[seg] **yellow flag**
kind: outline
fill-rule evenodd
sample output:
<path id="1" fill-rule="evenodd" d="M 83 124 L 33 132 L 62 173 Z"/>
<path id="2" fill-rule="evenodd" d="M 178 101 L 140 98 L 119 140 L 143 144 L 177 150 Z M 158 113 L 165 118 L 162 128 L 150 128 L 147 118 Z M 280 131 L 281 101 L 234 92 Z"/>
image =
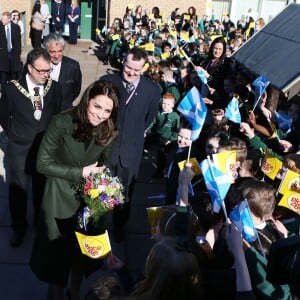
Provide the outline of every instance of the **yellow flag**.
<path id="1" fill-rule="evenodd" d="M 114 41 L 118 39 L 119 39 L 119 34 L 116 34 L 112 36 L 112 40 Z"/>
<path id="2" fill-rule="evenodd" d="M 153 20 L 154 18 L 154 14 L 149 14 L 148 18 L 149 16 L 149 20 Z"/>
<path id="3" fill-rule="evenodd" d="M 274 180 L 279 171 L 282 167 L 282 161 L 281 161 L 272 155 L 268 153 L 267 153 L 264 158 L 262 162 L 261 169 L 262 172 L 271 179 Z"/>
<path id="4" fill-rule="evenodd" d="M 187 42 L 189 41 L 189 32 L 183 31 L 181 33 L 181 39 Z"/>
<path id="5" fill-rule="evenodd" d="M 152 237 L 153 237 L 157 234 L 156 229 L 158 220 L 161 214 L 166 207 L 164 206 L 160 206 L 158 207 L 151 207 L 147 208 L 148 225 L 149 225 Z"/>
<path id="6" fill-rule="evenodd" d="M 236 165 L 236 152 L 237 151 L 234 150 L 230 151 L 223 151 L 212 155 L 215 166 L 218 169 L 223 173 L 229 175 L 232 183 L 234 182 L 237 174 Z"/>
<path id="7" fill-rule="evenodd" d="M 195 175 L 196 176 L 201 174 L 201 171 L 200 166 L 196 158 L 190 158 L 189 163 L 191 163 L 192 166 L 191 167 Z M 178 166 L 181 172 L 184 168 L 186 163 L 186 160 L 178 162 Z"/>
<path id="8" fill-rule="evenodd" d="M 128 9 L 133 9 L 134 7 L 132 3 L 128 3 L 127 5 Z"/>
<path id="9" fill-rule="evenodd" d="M 170 52 L 165 52 L 161 53 L 161 59 L 164 60 L 166 60 L 169 56 L 170 58 Z"/>
<path id="10" fill-rule="evenodd" d="M 151 64 L 147 63 L 143 66 L 142 73 L 143 73 L 147 71 L 150 65 Z"/>
<path id="11" fill-rule="evenodd" d="M 297 173 L 287 169 L 278 189 L 278 192 L 283 195 L 288 192 L 291 191 L 295 191 L 299 192 L 300 186 L 299 179 L 300 181 L 300 175 Z"/>
<path id="12" fill-rule="evenodd" d="M 190 15 L 186 14 L 184 14 L 184 20 L 190 20 Z"/>
<path id="13" fill-rule="evenodd" d="M 146 43 L 145 46 L 145 51 L 154 52 L 155 46 L 153 43 Z"/>
<path id="14" fill-rule="evenodd" d="M 95 236 L 90 236 L 77 232 L 75 232 L 77 240 L 79 244 L 82 254 L 83 254 L 93 259 L 99 259 L 105 256 L 111 251 L 111 247 L 109 237 L 107 230 L 106 230 L 104 234 L 99 235 Z"/>
<path id="15" fill-rule="evenodd" d="M 217 38 L 220 37 L 223 37 L 224 39 L 226 43 L 227 41 L 226 37 L 224 37 L 222 36 L 224 35 L 220 35 L 214 34 L 210 36 L 210 37 L 212 41 Z"/>
<path id="16" fill-rule="evenodd" d="M 175 38 L 177 38 L 177 31 L 174 30 L 170 30 L 170 35 L 174 37 Z"/>
<path id="17" fill-rule="evenodd" d="M 300 215 L 300 193 L 293 191 L 289 191 L 285 193 L 278 204 L 280 206 L 286 207 L 287 208 L 291 210 Z"/>

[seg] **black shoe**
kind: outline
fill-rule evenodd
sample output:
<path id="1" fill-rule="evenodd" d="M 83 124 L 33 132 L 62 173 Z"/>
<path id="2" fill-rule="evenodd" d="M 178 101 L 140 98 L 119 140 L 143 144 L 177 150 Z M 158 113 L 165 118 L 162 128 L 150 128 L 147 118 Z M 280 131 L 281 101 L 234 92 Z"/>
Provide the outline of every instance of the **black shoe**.
<path id="1" fill-rule="evenodd" d="M 14 232 L 10 240 L 10 243 L 11 247 L 15 248 L 20 247 L 23 243 L 25 235 L 25 233 L 18 233 Z"/>

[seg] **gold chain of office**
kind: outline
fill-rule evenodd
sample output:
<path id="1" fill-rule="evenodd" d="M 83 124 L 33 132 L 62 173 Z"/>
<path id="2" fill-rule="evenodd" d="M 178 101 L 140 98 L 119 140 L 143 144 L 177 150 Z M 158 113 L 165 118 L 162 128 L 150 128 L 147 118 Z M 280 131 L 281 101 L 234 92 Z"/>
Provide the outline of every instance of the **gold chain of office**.
<path id="1" fill-rule="evenodd" d="M 21 93 L 32 101 L 34 102 L 40 100 L 40 96 L 31 96 L 26 89 L 22 86 L 20 84 L 17 80 L 12 80 L 11 82 L 14 84 Z M 48 92 L 51 87 L 52 83 L 52 79 L 49 78 L 46 87 L 44 88 L 43 97 L 45 97 L 46 96 Z"/>

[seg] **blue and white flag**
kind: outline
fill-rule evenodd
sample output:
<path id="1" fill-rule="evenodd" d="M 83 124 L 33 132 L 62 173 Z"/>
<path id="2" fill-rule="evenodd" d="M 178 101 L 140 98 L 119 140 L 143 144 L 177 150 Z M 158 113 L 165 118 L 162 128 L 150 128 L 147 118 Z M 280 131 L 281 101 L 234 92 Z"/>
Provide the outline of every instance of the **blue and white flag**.
<path id="1" fill-rule="evenodd" d="M 191 123 L 192 127 L 192 131 L 191 140 L 196 140 L 199 136 L 206 118 L 207 110 L 207 108 L 200 93 L 196 87 L 193 87 L 186 95 L 181 101 L 178 106 L 177 110 L 182 113 L 185 118 Z"/>
<path id="2" fill-rule="evenodd" d="M 229 217 L 231 220 L 237 227 L 241 233 L 244 239 L 248 242 L 252 242 L 256 240 L 257 238 L 257 232 L 254 226 L 254 225 L 249 207 L 248 202 L 247 200 L 243 200 L 230 212 Z"/>
<path id="3" fill-rule="evenodd" d="M 197 71 L 198 76 L 200 79 L 202 83 L 207 84 L 207 77 L 205 75 L 204 71 L 200 69 L 200 70 Z"/>
<path id="4" fill-rule="evenodd" d="M 226 109 L 225 114 L 225 118 L 226 118 L 231 121 L 235 123 L 240 124 L 241 122 L 241 115 L 239 109 L 239 102 L 237 98 L 235 97 L 233 97 L 231 101 L 229 103 Z"/>
<path id="5" fill-rule="evenodd" d="M 293 117 L 283 112 L 279 112 L 275 111 L 276 120 L 279 128 L 285 131 L 289 131 L 292 127 L 293 119 Z"/>
<path id="6" fill-rule="evenodd" d="M 213 211 L 217 213 L 219 212 L 223 202 L 231 185 L 231 179 L 228 175 L 223 173 L 208 162 L 208 159 L 206 159 L 202 161 L 200 165 L 203 176 L 206 186 L 207 189 L 210 195 L 212 203 Z"/>
<path id="7" fill-rule="evenodd" d="M 104 25 L 101 31 L 104 35 L 105 34 L 107 33 L 107 29 L 105 25 Z"/>
<path id="8" fill-rule="evenodd" d="M 189 43 L 195 43 L 196 41 L 194 36 L 191 36 L 189 40 Z"/>
<path id="9" fill-rule="evenodd" d="M 270 82 L 265 76 L 261 75 L 252 82 L 252 85 L 254 88 L 255 95 L 257 96 L 257 99 L 261 98 Z"/>

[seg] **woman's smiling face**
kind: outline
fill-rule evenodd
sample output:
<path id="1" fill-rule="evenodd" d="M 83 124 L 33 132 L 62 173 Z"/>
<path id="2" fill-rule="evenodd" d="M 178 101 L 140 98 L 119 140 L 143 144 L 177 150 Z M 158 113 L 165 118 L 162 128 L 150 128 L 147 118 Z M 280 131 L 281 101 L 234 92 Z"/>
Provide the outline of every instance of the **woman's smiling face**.
<path id="1" fill-rule="evenodd" d="M 224 48 L 222 47 L 224 47 L 222 43 L 216 43 L 213 47 L 213 54 L 214 58 L 220 58 L 222 55 Z"/>
<path id="2" fill-rule="evenodd" d="M 87 112 L 87 116 L 89 121 L 92 126 L 97 126 L 109 118 L 112 112 L 113 108 L 113 101 L 112 99 L 105 95 L 99 95 L 89 100 Z"/>

